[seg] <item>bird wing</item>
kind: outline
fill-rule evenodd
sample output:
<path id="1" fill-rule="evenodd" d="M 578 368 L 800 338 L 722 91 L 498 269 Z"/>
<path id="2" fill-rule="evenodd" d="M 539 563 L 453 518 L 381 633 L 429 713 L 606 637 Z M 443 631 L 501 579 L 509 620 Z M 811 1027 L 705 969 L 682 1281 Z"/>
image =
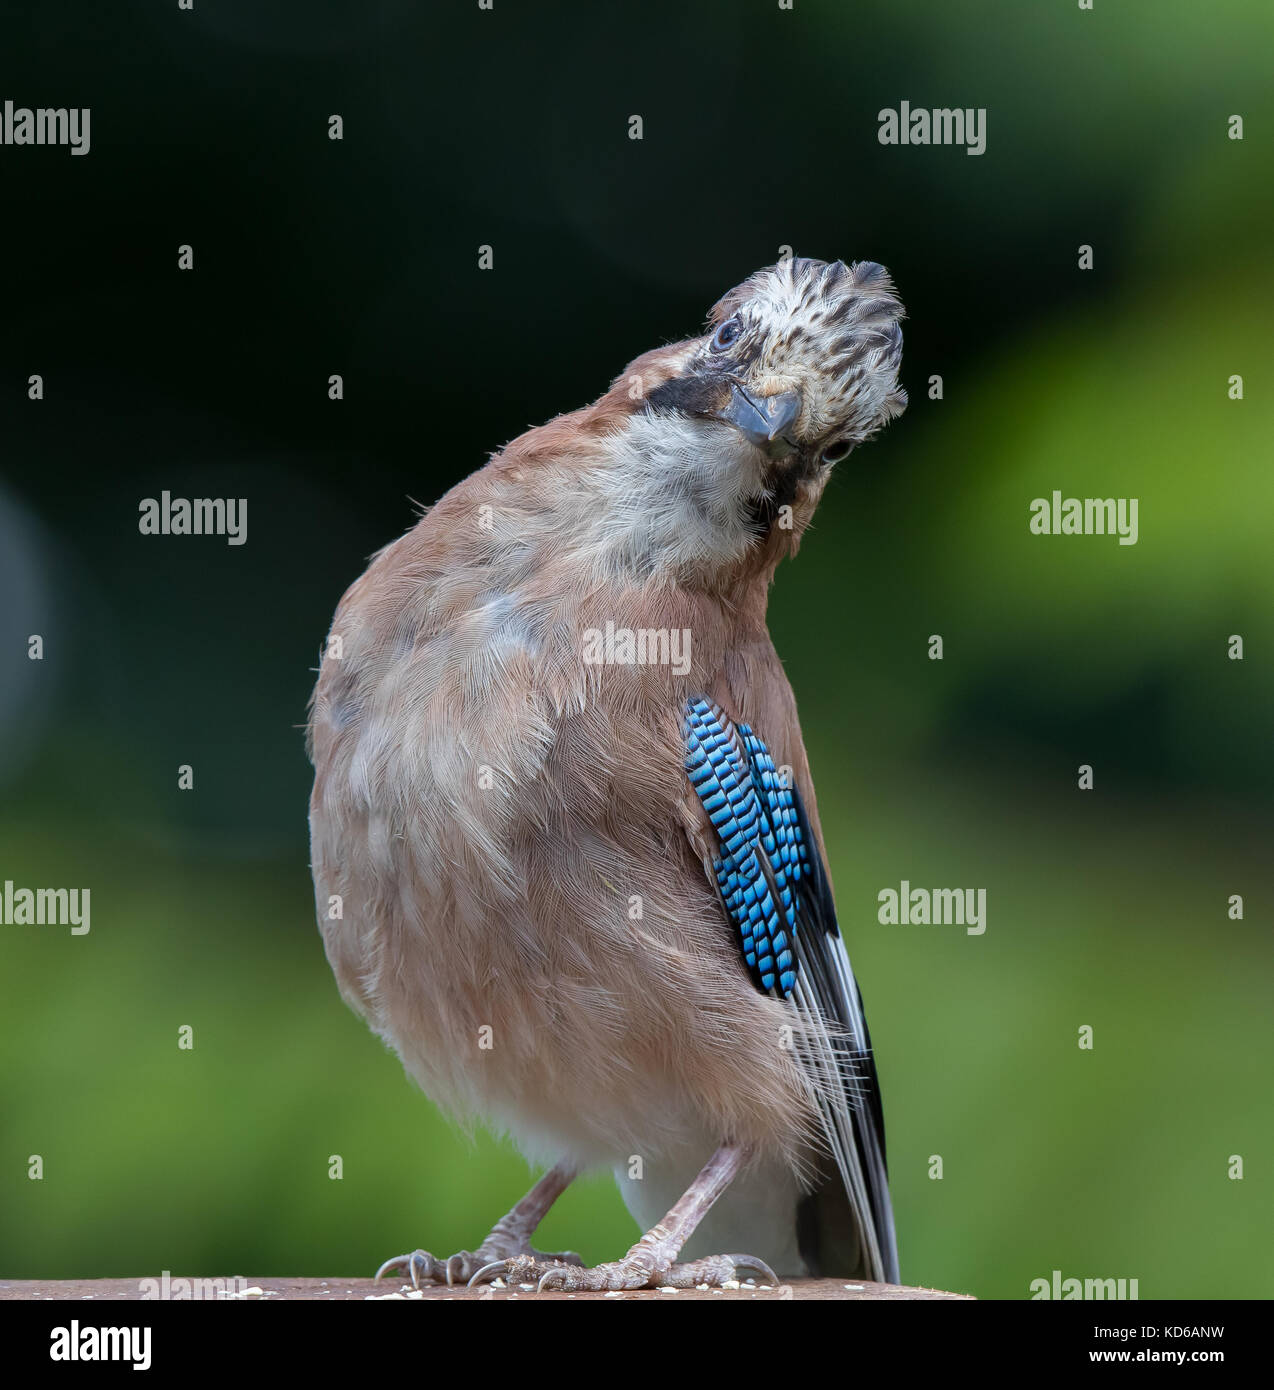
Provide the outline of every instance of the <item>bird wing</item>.
<path id="1" fill-rule="evenodd" d="M 744 961 L 758 989 L 787 1003 L 802 1017 L 804 1041 L 799 1055 L 818 1106 L 824 1136 L 854 1218 L 868 1276 L 879 1281 L 898 1282 L 898 1261 L 886 1166 L 883 1112 L 862 1000 L 840 932 L 825 866 L 798 788 L 785 785 L 764 742 L 746 723 L 735 724 L 713 701 L 694 696 L 686 704 L 686 767 L 689 780 L 712 825 L 717 840 L 710 870 L 726 913 L 738 931 Z"/>

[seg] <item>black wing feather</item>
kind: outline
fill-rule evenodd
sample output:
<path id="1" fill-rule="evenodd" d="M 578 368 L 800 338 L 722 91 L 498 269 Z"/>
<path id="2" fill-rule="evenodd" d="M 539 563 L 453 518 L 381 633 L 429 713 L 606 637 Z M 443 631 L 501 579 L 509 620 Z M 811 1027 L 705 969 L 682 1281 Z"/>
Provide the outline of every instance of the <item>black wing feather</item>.
<path id="1" fill-rule="evenodd" d="M 878 1081 L 860 993 L 839 930 L 826 869 L 799 791 L 781 783 L 766 745 L 745 725 L 735 726 L 713 702 L 696 697 L 687 704 L 687 773 L 718 834 L 719 854 L 710 869 L 727 915 L 739 930 L 743 957 L 758 988 L 787 1002 L 803 1017 L 806 1038 L 801 1057 L 818 1104 L 833 1172 L 822 1162 L 822 1180 L 806 1199 L 798 1220 L 804 1250 L 811 1242 L 834 1247 L 840 1259 L 857 1244 L 855 1263 L 868 1278 L 897 1283 L 898 1261 L 885 1158 L 884 1123 Z"/>

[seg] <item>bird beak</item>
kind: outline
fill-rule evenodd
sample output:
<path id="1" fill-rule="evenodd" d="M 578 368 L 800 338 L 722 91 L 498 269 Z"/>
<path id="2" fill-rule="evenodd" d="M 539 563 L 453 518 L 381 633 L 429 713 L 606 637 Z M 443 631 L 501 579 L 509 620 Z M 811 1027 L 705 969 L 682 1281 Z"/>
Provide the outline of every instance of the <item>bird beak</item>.
<path id="1" fill-rule="evenodd" d="M 797 446 L 787 434 L 799 415 L 802 401 L 801 392 L 796 389 L 784 390 L 769 396 L 751 396 L 738 382 L 732 382 L 729 403 L 716 414 L 718 418 L 735 426 L 755 445 L 775 457 L 781 457 L 794 451 Z"/>

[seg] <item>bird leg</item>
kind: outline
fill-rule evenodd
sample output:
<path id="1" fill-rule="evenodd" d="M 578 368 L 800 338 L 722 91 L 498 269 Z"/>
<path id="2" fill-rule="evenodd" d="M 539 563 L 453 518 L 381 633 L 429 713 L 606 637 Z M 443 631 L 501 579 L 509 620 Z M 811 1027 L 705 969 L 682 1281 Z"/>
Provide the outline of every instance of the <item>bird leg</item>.
<path id="1" fill-rule="evenodd" d="M 399 1267 L 408 1274 L 414 1287 L 419 1288 L 422 1282 L 453 1284 L 466 1282 L 480 1269 L 491 1264 L 520 1257 L 566 1268 L 583 1263 L 574 1252 L 542 1253 L 531 1248 L 530 1238 L 553 1204 L 577 1174 L 570 1164 L 559 1164 L 544 1175 L 518 1204 L 498 1221 L 476 1252 L 460 1251 L 442 1262 L 423 1249 L 389 1259 L 377 1270 L 376 1279 Z"/>
<path id="2" fill-rule="evenodd" d="M 495 1261 L 475 1271 L 470 1281 L 471 1287 L 501 1276 L 511 1284 L 535 1283 L 537 1291 L 616 1291 L 662 1286 L 689 1288 L 704 1284 L 720 1288 L 727 1282 L 755 1275 L 777 1285 L 777 1277 L 763 1261 L 746 1255 L 719 1255 L 681 1264 L 676 1262 L 680 1250 L 747 1160 L 748 1149 L 725 1144 L 716 1151 L 688 1189 L 666 1216 L 641 1238 L 621 1260 L 586 1269 L 565 1263 L 546 1263 L 532 1253 Z"/>

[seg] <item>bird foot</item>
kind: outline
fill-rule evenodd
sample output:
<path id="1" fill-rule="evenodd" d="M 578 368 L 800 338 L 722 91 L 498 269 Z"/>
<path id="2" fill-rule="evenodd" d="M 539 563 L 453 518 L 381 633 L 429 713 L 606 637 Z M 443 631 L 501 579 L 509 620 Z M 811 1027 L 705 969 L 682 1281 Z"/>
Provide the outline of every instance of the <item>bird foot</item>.
<path id="1" fill-rule="evenodd" d="M 544 1253 L 527 1246 L 514 1250 L 502 1245 L 484 1244 L 477 1252 L 461 1251 L 442 1261 L 423 1249 L 393 1257 L 382 1264 L 375 1274 L 376 1281 L 394 1270 L 402 1269 L 417 1290 L 426 1282 L 451 1286 L 469 1283 L 482 1269 L 522 1259 L 554 1268 L 569 1268 L 582 1265 L 581 1257 L 573 1252 Z"/>
<path id="2" fill-rule="evenodd" d="M 533 1252 L 491 1262 L 475 1271 L 469 1280 L 470 1288 L 502 1277 L 511 1286 L 535 1285 L 536 1291 L 624 1291 L 656 1287 L 691 1288 L 705 1285 L 718 1288 L 752 1277 L 776 1285 L 779 1281 L 767 1264 L 756 1258 L 740 1254 L 713 1256 L 681 1264 L 657 1255 L 639 1243 L 622 1260 L 585 1268 L 572 1262 L 547 1263 Z"/>

